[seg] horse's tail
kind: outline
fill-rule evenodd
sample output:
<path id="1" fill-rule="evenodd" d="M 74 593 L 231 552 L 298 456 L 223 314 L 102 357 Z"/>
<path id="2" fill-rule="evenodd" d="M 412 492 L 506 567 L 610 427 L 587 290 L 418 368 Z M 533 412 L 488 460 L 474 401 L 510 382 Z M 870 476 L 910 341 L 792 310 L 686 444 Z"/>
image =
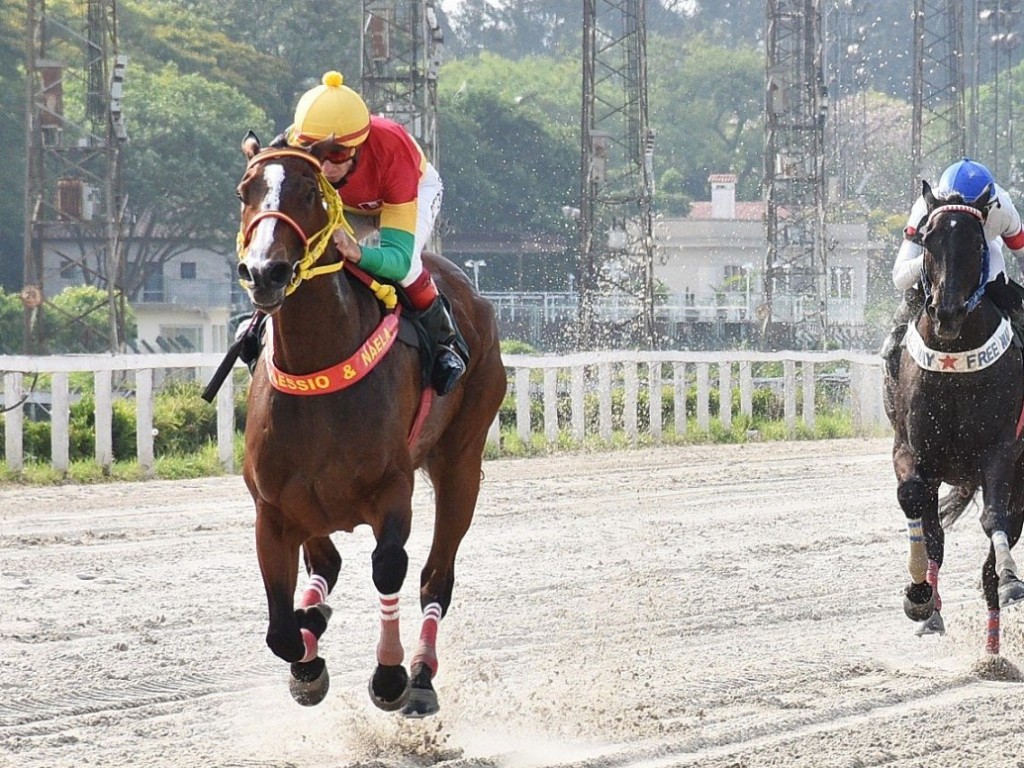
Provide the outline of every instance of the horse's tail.
<path id="1" fill-rule="evenodd" d="M 977 491 L 977 487 L 969 486 L 957 486 L 939 500 L 939 516 L 942 527 L 946 530 L 950 530 L 971 504 Z"/>

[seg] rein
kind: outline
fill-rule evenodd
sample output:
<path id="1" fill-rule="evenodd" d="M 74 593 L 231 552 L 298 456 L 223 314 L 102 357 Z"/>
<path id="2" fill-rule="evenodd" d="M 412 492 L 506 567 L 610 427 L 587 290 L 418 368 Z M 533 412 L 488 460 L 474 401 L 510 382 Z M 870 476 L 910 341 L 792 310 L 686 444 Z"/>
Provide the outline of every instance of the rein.
<path id="1" fill-rule="evenodd" d="M 975 207 L 962 204 L 945 204 L 937 207 L 929 214 L 924 227 L 925 231 L 930 230 L 934 221 L 944 214 L 958 212 L 967 213 L 975 217 L 982 228 L 984 244 L 979 284 L 965 303 L 966 311 L 971 312 L 977 307 L 984 295 L 987 283 L 990 256 L 988 242 L 984 235 L 984 214 Z M 922 261 L 921 272 L 921 284 L 924 290 L 926 305 L 930 300 L 932 283 L 926 272 Z"/>
<path id="2" fill-rule="evenodd" d="M 247 164 L 246 172 L 269 160 L 285 157 L 293 157 L 301 159 L 313 166 L 328 218 L 327 224 L 321 230 L 307 237 L 301 226 L 291 217 L 279 210 L 267 210 L 256 213 L 247 226 L 240 229 L 236 239 L 236 248 L 239 261 L 244 260 L 256 225 L 266 219 L 276 219 L 285 223 L 296 233 L 303 244 L 304 255 L 293 267 L 293 278 L 285 290 L 286 296 L 294 292 L 302 281 L 341 270 L 345 264 L 344 258 L 333 264 L 313 266 L 322 256 L 331 242 L 331 237 L 336 230 L 341 229 L 354 236 L 354 232 L 345 218 L 341 199 L 323 173 L 320 162 L 313 156 L 303 151 L 285 148 L 265 151 L 252 157 Z M 244 289 L 248 287 L 246 281 L 239 280 Z"/>

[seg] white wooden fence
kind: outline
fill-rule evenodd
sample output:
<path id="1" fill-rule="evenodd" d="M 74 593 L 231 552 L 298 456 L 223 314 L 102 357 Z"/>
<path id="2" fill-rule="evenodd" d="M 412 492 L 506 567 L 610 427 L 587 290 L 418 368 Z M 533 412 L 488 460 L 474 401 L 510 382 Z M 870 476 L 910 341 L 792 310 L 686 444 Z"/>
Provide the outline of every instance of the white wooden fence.
<path id="1" fill-rule="evenodd" d="M 752 414 L 753 393 L 756 385 L 752 372 L 754 362 L 781 362 L 783 373 L 781 385 L 786 426 L 792 435 L 797 425 L 797 390 L 802 389 L 802 420 L 809 429 L 815 426 L 816 368 L 839 363 L 848 371 L 854 428 L 867 433 L 886 424 L 881 397 L 881 361 L 874 355 L 845 352 L 644 352 L 618 351 L 554 356 L 505 355 L 504 361 L 509 374 L 509 390 L 515 398 L 515 429 L 520 438 L 529 442 L 533 433 L 542 431 L 549 444 L 557 440 L 561 430 L 568 429 L 573 440 L 582 441 L 595 427 L 586 423 L 584 404 L 586 392 L 595 392 L 598 400 L 597 437 L 610 441 L 613 431 L 613 389 L 621 387 L 624 405 L 622 419 L 626 439 L 636 443 L 640 434 L 638 414 L 642 379 L 647 387 L 649 436 L 655 443 L 662 438 L 662 388 L 671 382 L 674 403 L 684 404 L 690 373 L 696 382 L 696 428 L 708 433 L 711 423 L 712 370 L 717 374 L 717 389 L 730 393 L 739 384 L 741 414 Z M 95 389 L 95 460 L 107 469 L 113 462 L 113 426 L 114 375 L 135 377 L 137 460 L 145 470 L 154 466 L 154 372 L 193 370 L 201 381 L 208 381 L 222 356 L 202 353 L 143 355 L 0 356 L 3 386 L 5 459 L 8 467 L 16 472 L 23 467 L 26 378 L 41 374 L 50 374 L 51 464 L 61 472 L 69 468 L 70 404 L 69 376 L 73 373 L 91 373 Z M 218 458 L 228 471 L 233 471 L 234 385 L 228 376 L 216 398 Z M 558 423 L 559 381 L 568 377 L 570 424 Z M 732 427 L 732 397 L 722 396 L 716 416 L 724 428 Z M 685 407 L 675 407 L 672 426 L 677 435 L 688 429 Z M 542 404 L 542 424 L 533 423 L 530 406 L 539 398 Z M 493 443 L 499 441 L 499 425 L 496 419 L 488 436 Z"/>

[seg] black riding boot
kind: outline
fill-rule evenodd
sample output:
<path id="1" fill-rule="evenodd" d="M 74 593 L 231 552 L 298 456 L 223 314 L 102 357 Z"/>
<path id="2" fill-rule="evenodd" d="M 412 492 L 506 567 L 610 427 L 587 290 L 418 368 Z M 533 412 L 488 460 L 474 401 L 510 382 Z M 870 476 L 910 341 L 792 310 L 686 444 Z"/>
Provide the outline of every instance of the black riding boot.
<path id="1" fill-rule="evenodd" d="M 902 345 L 908 323 L 915 319 L 923 308 L 925 300 L 923 290 L 916 286 L 905 291 L 903 298 L 893 317 L 893 327 L 883 344 L 880 355 L 885 362 L 887 374 L 894 382 L 898 379 Z"/>
<path id="2" fill-rule="evenodd" d="M 445 299 L 439 295 L 427 309 L 420 312 L 419 316 L 428 337 L 434 345 L 431 375 L 431 385 L 440 396 L 448 395 L 465 372 L 468 359 L 468 350 L 458 331 Z"/>
<path id="3" fill-rule="evenodd" d="M 250 319 L 239 323 L 235 333 L 236 340 L 241 340 L 241 346 L 239 350 L 239 358 L 248 366 L 251 376 L 263 346 L 263 334 L 267 316 L 260 311 L 254 321 Z"/>

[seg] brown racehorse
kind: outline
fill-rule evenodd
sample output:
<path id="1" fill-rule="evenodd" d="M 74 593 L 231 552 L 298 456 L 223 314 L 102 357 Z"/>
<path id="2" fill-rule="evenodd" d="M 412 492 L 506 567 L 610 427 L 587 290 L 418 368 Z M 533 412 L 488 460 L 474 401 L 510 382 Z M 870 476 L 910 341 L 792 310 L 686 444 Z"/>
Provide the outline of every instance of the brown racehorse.
<path id="1" fill-rule="evenodd" d="M 320 162 L 329 140 L 305 150 L 263 148 L 251 132 L 241 145 L 248 164 L 237 190 L 241 201 L 238 272 L 256 309 L 268 315 L 266 345 L 255 368 L 249 394 L 243 475 L 256 506 L 256 548 L 268 602 L 267 644 L 275 654 L 291 664 L 291 693 L 302 705 L 318 704 L 326 694 L 329 677 L 317 645 L 332 613 L 325 600 L 337 581 L 342 560 L 329 535 L 368 524 L 377 542 L 372 555 L 372 578 L 380 595 L 381 625 L 376 667 L 368 688 L 377 707 L 419 718 L 439 710 L 431 681 L 437 668 L 436 634 L 452 598 L 456 552 L 471 522 L 478 496 L 485 439 L 507 388 L 493 309 L 454 265 L 432 254 L 423 259 L 448 299 L 471 352 L 467 370 L 457 388 L 445 397 L 431 398 L 417 349 L 396 341 L 395 313 L 382 303 L 389 291 L 374 283 L 376 294 L 351 276 L 331 241 L 334 228 L 345 225 L 338 197 L 321 173 Z M 421 467 L 430 476 L 436 501 L 432 544 L 420 578 L 420 602 L 423 613 L 420 641 L 407 673 L 399 634 L 398 597 L 409 564 L 405 546 L 411 527 L 414 472 Z M 300 548 L 309 580 L 296 601 Z"/>
<path id="2" fill-rule="evenodd" d="M 908 328 L 897 381 L 887 378 L 887 411 L 894 428 L 893 464 L 898 482 L 897 497 L 908 523 L 910 584 L 905 589 L 904 609 L 908 617 L 919 622 L 918 634 L 944 633 L 937 579 L 944 555 L 944 533 L 940 523 L 938 490 L 943 482 L 969 490 L 980 486 L 985 500 L 980 522 L 991 543 L 982 571 L 982 587 L 989 612 L 985 650 L 995 655 L 1000 649 L 1000 608 L 1024 600 L 1024 587 L 1010 551 L 1020 537 L 1024 517 L 1020 460 L 1024 380 L 1021 349 L 1014 342 L 1010 322 L 992 297 L 999 286 L 988 282 L 988 247 L 982 225 L 990 191 L 977 200 L 937 199 L 926 181 L 922 189 L 928 214 L 922 230 L 924 251 L 922 281 L 926 297 L 925 310 Z"/>

